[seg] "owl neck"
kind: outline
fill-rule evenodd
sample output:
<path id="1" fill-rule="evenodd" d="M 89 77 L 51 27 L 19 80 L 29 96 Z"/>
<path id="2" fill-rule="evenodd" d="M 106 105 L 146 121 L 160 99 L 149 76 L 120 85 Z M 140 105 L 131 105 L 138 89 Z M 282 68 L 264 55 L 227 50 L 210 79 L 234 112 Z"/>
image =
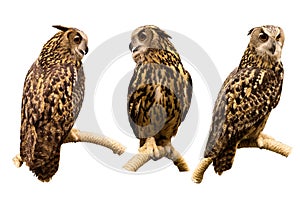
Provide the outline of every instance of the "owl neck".
<path id="1" fill-rule="evenodd" d="M 62 32 L 59 32 L 56 34 L 44 45 L 42 50 L 38 58 L 39 66 L 43 67 L 41 68 L 46 68 L 50 66 L 59 65 L 67 65 L 69 64 L 74 65 L 79 67 L 82 64 L 80 59 L 77 59 L 77 58 L 71 51 L 68 47 L 64 47 L 64 45 L 60 45 L 61 43 L 61 36 Z"/>
<path id="2" fill-rule="evenodd" d="M 178 53 L 177 52 L 161 49 L 149 48 L 145 51 L 135 55 L 133 58 L 137 65 L 153 63 L 166 65 L 167 66 L 178 66 L 179 63 L 176 64 L 176 62 L 180 62 L 180 57 Z"/>
<path id="3" fill-rule="evenodd" d="M 273 58 L 268 55 L 264 55 L 264 56 L 258 54 L 255 50 L 255 49 L 248 46 L 244 53 L 244 54 L 241 60 L 240 64 L 238 68 L 240 69 L 249 68 L 257 68 L 270 69 L 276 72 L 278 71 L 282 71 L 282 64 L 280 60 L 279 61 Z"/>

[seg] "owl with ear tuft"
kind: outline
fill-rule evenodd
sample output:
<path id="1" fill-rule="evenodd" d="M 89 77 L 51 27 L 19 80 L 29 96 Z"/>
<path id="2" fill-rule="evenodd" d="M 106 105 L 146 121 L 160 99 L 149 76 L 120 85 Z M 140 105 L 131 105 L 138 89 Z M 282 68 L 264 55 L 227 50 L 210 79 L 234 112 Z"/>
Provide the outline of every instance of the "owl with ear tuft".
<path id="1" fill-rule="evenodd" d="M 199 184 L 202 180 L 204 171 L 213 161 L 214 171 L 220 175 L 225 171 L 231 169 L 237 148 L 248 147 L 255 147 L 267 149 L 288 157 L 291 148 L 262 133 L 271 112 L 278 104 L 281 94 L 283 82 L 284 72 L 283 66 L 281 60 L 281 54 L 285 38 L 282 28 L 270 25 L 265 26 L 255 27 L 249 31 L 250 41 L 246 49 L 238 67 L 232 71 L 224 82 L 219 93 L 214 107 L 211 125 L 204 155 L 204 157 L 195 171 L 192 179 Z"/>
<path id="2" fill-rule="evenodd" d="M 49 181 L 58 169 L 60 156 L 60 149 L 71 130 L 80 111 L 84 95 L 84 83 L 85 79 L 81 61 L 83 57 L 88 51 L 88 39 L 85 33 L 75 28 L 70 28 L 58 25 L 53 27 L 60 30 L 44 45 L 38 58 L 33 64 L 26 75 L 23 90 L 22 107 L 21 107 L 20 154 L 14 157 L 19 159 L 19 167 L 24 162 L 40 181 Z"/>
<path id="3" fill-rule="evenodd" d="M 157 160 L 162 157 L 163 151 L 167 155 L 171 155 L 176 152 L 171 143 L 171 138 L 175 136 L 182 121 L 183 122 L 188 112 L 190 106 L 192 95 L 192 80 L 188 71 L 184 69 L 179 55 L 174 46 L 170 41 L 171 37 L 167 33 L 156 26 L 152 25 L 146 25 L 138 28 L 133 31 L 131 37 L 131 42 L 129 47 L 132 52 L 132 56 L 136 64 L 128 89 L 128 115 L 129 121 L 135 135 L 140 140 L 140 147 L 139 151 L 149 154 L 153 160 Z M 187 166 L 180 156 L 180 160 L 172 159 L 180 171 L 187 171 Z M 182 163 L 182 167 L 179 167 L 178 163 Z"/>
<path id="4" fill-rule="evenodd" d="M 76 129 L 72 129 L 80 111 L 84 97 L 85 83 L 85 79 L 82 62 L 83 57 L 88 53 L 88 39 L 86 34 L 82 30 L 57 25 L 53 27 L 59 30 L 50 40 L 45 43 L 37 60 L 33 63 L 26 76 L 24 84 L 21 110 L 20 147 L 20 154 L 16 155 L 13 160 L 16 166 L 20 167 L 24 162 L 40 181 L 49 182 L 58 169 L 60 156 L 60 151 L 62 143 L 75 142 L 88 142 L 103 145 L 103 137 L 82 132 Z M 117 146 L 106 138 L 106 146 L 111 148 L 110 145 Z M 115 153 L 122 153 L 123 149 L 120 150 Z"/>

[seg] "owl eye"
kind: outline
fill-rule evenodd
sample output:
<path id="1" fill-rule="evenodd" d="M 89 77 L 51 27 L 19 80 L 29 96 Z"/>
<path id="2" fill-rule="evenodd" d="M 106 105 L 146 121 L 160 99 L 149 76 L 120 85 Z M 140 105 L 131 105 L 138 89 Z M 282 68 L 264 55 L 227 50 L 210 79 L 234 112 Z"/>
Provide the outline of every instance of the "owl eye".
<path id="1" fill-rule="evenodd" d="M 83 38 L 79 35 L 76 35 L 73 40 L 76 44 L 80 44 L 82 39 Z"/>
<path id="2" fill-rule="evenodd" d="M 278 42 L 281 37 L 281 35 L 280 32 L 276 38 L 276 39 Z"/>
<path id="3" fill-rule="evenodd" d="M 138 35 L 140 41 L 144 41 L 146 38 L 147 37 L 145 32 L 143 31 L 141 31 Z"/>
<path id="4" fill-rule="evenodd" d="M 263 32 L 259 34 L 259 40 L 263 41 L 261 42 L 266 42 L 267 41 L 269 37 L 266 33 Z"/>

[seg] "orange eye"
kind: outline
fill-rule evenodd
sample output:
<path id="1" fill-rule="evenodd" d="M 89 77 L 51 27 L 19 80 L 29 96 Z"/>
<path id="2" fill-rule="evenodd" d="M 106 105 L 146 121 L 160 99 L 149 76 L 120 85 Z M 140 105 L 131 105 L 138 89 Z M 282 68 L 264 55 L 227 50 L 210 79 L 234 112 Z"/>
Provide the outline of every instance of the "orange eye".
<path id="1" fill-rule="evenodd" d="M 259 40 L 263 41 L 261 42 L 266 42 L 269 38 L 269 37 L 266 33 L 262 32 L 259 34 Z"/>

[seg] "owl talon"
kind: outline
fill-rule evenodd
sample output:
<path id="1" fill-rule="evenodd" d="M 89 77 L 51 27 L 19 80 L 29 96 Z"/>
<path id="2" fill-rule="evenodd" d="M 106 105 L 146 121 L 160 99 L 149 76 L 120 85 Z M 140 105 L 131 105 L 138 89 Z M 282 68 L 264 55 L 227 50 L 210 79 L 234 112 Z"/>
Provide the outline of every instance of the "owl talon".
<path id="1" fill-rule="evenodd" d="M 139 152 L 141 153 L 145 153 L 149 155 L 151 159 L 155 160 L 155 161 L 161 158 L 162 157 L 160 152 L 162 152 L 163 148 L 164 147 L 158 146 L 157 146 L 154 138 L 152 137 L 149 138 L 148 137 L 145 143 L 141 148 L 140 146 Z"/>
<path id="2" fill-rule="evenodd" d="M 257 140 L 257 144 L 259 148 L 262 148 L 264 146 L 264 142 L 262 141 L 265 140 L 261 137 L 258 137 Z"/>
<path id="3" fill-rule="evenodd" d="M 167 144 L 164 148 L 164 149 L 168 155 L 172 154 L 174 148 L 172 147 L 174 146 L 168 145 Z"/>

